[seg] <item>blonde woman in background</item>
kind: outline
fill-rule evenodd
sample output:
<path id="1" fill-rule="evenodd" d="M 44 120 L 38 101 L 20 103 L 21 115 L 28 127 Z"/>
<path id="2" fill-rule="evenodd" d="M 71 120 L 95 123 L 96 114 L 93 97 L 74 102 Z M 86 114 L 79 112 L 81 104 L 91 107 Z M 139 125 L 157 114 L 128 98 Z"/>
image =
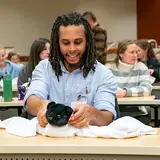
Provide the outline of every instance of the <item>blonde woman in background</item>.
<path id="1" fill-rule="evenodd" d="M 151 94 L 152 88 L 152 81 L 148 69 L 145 64 L 141 63 L 143 62 L 138 62 L 137 56 L 138 48 L 134 41 L 125 40 L 120 42 L 118 46 L 117 55 L 114 61 L 110 63 L 106 64 L 106 67 L 111 69 L 111 70 L 116 78 L 118 87 L 116 94 L 118 98 L 127 97 L 145 96 L 149 96 Z M 137 119 L 143 123 L 148 125 L 149 123 L 149 118 L 148 113 L 145 107 L 143 106 L 122 106 L 124 107 L 120 107 L 121 116 L 131 116 Z"/>
<path id="2" fill-rule="evenodd" d="M 19 67 L 23 67 L 23 64 L 20 63 L 20 55 L 18 53 L 14 52 L 9 52 L 8 54 L 8 58 L 7 56 L 8 60 L 9 60 L 13 63 L 17 64 Z"/>
<path id="3" fill-rule="evenodd" d="M 11 62 L 8 60 L 6 60 L 7 56 L 7 55 L 4 49 L 2 48 L 0 48 L 0 77 L 3 77 L 4 73 L 5 75 L 6 73 L 11 75 L 12 79 L 16 78 L 17 77 L 18 77 L 20 71 L 20 67 L 19 67 L 15 64 Z"/>

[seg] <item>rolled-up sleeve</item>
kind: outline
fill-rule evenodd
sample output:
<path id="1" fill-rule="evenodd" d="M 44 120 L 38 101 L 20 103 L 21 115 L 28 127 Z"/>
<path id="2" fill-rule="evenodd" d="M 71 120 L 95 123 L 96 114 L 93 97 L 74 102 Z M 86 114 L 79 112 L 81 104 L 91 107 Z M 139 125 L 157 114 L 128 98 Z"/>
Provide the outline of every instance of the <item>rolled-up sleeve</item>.
<path id="1" fill-rule="evenodd" d="M 107 69 L 107 73 L 104 76 L 102 80 L 101 80 L 96 93 L 94 100 L 94 106 L 99 110 L 106 110 L 112 113 L 113 113 L 114 117 L 115 120 L 117 116 L 115 107 L 115 103 L 116 93 L 117 85 L 116 80 L 111 71 Z"/>
<path id="2" fill-rule="evenodd" d="M 24 109 L 25 107 L 26 102 L 29 97 L 29 96 L 34 95 L 35 95 L 43 99 L 47 99 L 49 94 L 48 91 L 49 93 L 49 88 L 47 76 L 45 71 L 46 69 L 44 64 L 40 62 L 36 67 L 32 74 L 32 78 L 31 83 L 28 90 L 27 94 L 26 94 L 23 102 L 24 104 Z"/>

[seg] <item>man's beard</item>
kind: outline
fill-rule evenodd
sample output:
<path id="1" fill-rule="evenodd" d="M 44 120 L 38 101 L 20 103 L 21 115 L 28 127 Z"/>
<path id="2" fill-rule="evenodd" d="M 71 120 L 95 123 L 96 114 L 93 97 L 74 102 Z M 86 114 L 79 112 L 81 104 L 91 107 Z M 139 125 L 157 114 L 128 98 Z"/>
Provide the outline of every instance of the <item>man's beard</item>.
<path id="1" fill-rule="evenodd" d="M 83 56 L 79 58 L 81 59 L 78 63 L 72 64 L 71 64 L 67 61 L 68 60 L 63 57 L 65 56 L 62 56 L 61 59 L 63 63 L 66 61 L 68 65 L 68 67 L 72 69 L 79 68 L 80 68 L 81 65 L 83 60 L 82 61 Z"/>
<path id="2" fill-rule="evenodd" d="M 81 60 L 79 63 L 73 64 L 68 63 L 69 68 L 73 69 L 78 68 L 79 68 L 79 67 L 81 63 Z"/>

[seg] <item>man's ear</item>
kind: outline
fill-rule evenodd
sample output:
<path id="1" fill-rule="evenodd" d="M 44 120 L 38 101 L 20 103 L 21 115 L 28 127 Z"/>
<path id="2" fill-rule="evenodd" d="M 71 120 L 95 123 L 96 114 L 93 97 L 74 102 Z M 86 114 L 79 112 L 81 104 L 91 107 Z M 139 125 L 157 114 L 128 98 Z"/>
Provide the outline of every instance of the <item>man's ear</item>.
<path id="1" fill-rule="evenodd" d="M 119 53 L 119 57 L 122 58 L 122 53 Z"/>

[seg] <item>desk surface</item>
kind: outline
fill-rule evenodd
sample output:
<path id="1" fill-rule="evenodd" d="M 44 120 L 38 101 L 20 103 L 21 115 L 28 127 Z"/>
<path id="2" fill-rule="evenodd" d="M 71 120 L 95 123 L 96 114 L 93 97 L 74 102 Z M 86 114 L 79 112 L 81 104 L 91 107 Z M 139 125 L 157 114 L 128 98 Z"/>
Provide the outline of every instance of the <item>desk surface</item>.
<path id="1" fill-rule="evenodd" d="M 13 101 L 9 102 L 0 102 L 0 107 L 10 107 L 23 106 L 23 101 Z"/>
<path id="2" fill-rule="evenodd" d="M 160 90 L 160 86 L 153 86 L 153 91 L 156 90 Z"/>
<path id="3" fill-rule="evenodd" d="M 121 105 L 133 105 L 131 104 L 140 105 L 160 105 L 160 100 L 159 99 L 155 99 L 155 96 L 148 96 L 146 97 L 132 97 L 118 98 L 118 104 Z"/>
<path id="4" fill-rule="evenodd" d="M 153 86 L 153 91 L 158 90 L 159 91 L 160 90 L 160 86 Z"/>
<path id="5" fill-rule="evenodd" d="M 127 104 L 139 104 L 142 105 L 140 104 L 150 105 L 148 104 L 153 105 L 160 105 L 160 100 L 156 99 L 155 98 L 154 100 L 155 96 L 148 96 L 146 97 L 132 97 L 118 98 L 118 104 L 122 104 L 120 105 Z M 10 106 L 10 107 L 14 106 L 12 107 L 17 106 L 23 106 L 23 101 L 14 101 L 10 102 L 0 102 L 0 107 L 2 106 L 4 107 L 7 106 L 5 107 Z"/>
<path id="6" fill-rule="evenodd" d="M 156 90 L 160 90 L 160 82 L 156 83 L 153 83 L 153 91 Z"/>
<path id="7" fill-rule="evenodd" d="M 136 138 L 124 139 L 115 139 L 93 138 L 83 138 L 79 137 L 65 138 L 57 138 L 45 137 L 40 135 L 34 136 L 36 137 L 24 138 L 20 137 L 9 134 L 6 133 L 4 129 L 0 129 L 0 154 L 39 154 L 37 153 L 46 154 L 100 154 L 112 154 L 116 155 L 120 154 L 125 155 L 160 155 L 160 134 L 156 135 L 151 135 L 141 136 Z"/>

